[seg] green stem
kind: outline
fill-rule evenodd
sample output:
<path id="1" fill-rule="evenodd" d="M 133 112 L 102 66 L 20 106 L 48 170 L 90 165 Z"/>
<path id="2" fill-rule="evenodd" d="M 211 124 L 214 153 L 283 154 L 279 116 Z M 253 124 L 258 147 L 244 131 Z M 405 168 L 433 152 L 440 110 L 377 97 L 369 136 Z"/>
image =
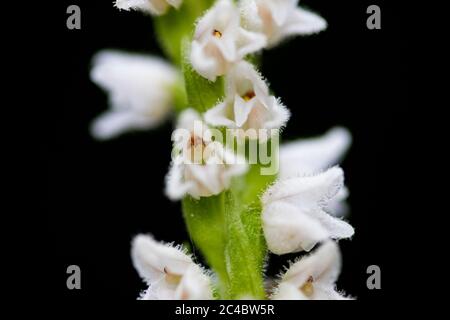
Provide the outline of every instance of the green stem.
<path id="1" fill-rule="evenodd" d="M 239 202 L 239 197 L 231 190 L 215 196 L 203 198 L 196 200 L 187 196 L 183 201 L 183 212 L 189 233 L 194 243 L 204 255 L 207 262 L 217 275 L 219 281 L 216 285 L 216 291 L 220 299 L 233 299 L 247 297 L 265 299 L 263 284 L 262 269 L 265 250 L 260 224 L 259 210 L 255 210 L 244 206 Z"/>
<path id="2" fill-rule="evenodd" d="M 267 250 L 261 224 L 261 208 L 259 196 L 274 177 L 260 176 L 259 165 L 253 165 L 247 175 L 235 178 L 229 190 L 215 196 L 201 198 L 196 200 L 188 196 L 183 199 L 182 204 L 184 218 L 192 241 L 201 252 L 207 263 L 217 275 L 217 283 L 215 283 L 215 297 L 223 299 L 252 298 L 265 299 L 263 275 L 263 265 Z M 166 14 L 154 20 L 156 33 L 163 49 L 173 62 L 182 68 L 184 79 L 184 88 L 174 87 L 174 91 L 176 110 L 181 111 L 189 106 L 200 112 L 205 112 L 223 99 L 224 91 L 224 84 L 222 76 L 214 82 L 210 82 L 199 75 L 193 70 L 188 58 L 192 34 L 195 22 L 203 12 L 213 4 L 214 0 L 184 0 L 183 4 L 179 10 L 172 9 Z M 258 62 L 260 57 L 256 55 L 248 59 L 254 63 Z"/>

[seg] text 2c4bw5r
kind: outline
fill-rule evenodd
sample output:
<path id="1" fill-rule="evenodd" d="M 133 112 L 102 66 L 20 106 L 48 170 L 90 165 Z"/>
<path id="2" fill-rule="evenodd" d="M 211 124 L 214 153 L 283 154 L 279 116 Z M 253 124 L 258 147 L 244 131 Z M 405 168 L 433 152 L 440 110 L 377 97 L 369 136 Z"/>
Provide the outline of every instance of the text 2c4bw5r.
<path id="1" fill-rule="evenodd" d="M 274 315 L 274 305 L 220 305 L 219 308 L 219 314 L 228 315 L 244 315 L 248 314 L 253 315 L 251 314 L 258 315 Z"/>

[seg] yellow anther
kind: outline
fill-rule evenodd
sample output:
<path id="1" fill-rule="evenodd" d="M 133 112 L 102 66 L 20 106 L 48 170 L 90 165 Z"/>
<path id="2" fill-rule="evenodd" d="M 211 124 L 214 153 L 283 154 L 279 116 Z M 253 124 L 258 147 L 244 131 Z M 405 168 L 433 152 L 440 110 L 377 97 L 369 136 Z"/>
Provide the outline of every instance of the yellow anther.
<path id="1" fill-rule="evenodd" d="M 312 276 L 310 276 L 306 282 L 302 285 L 300 289 L 307 297 L 311 297 L 314 293 L 314 289 L 313 282 L 314 280 Z"/>
<path id="2" fill-rule="evenodd" d="M 255 93 L 254 91 L 250 91 L 246 93 L 242 98 L 247 102 L 253 98 L 254 96 L 255 98 Z"/>

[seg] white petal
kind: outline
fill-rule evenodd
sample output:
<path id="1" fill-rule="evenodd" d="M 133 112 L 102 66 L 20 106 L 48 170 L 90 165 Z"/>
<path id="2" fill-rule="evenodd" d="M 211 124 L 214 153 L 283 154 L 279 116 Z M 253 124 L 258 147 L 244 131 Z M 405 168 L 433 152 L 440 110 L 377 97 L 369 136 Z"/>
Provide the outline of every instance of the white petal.
<path id="1" fill-rule="evenodd" d="M 184 166 L 181 162 L 181 160 L 174 160 L 172 163 L 168 173 L 166 177 L 166 182 L 165 193 L 168 198 L 173 201 L 182 199 L 193 187 L 194 189 L 194 183 L 191 181 L 184 181 Z"/>
<path id="2" fill-rule="evenodd" d="M 322 225 L 329 233 L 331 238 L 336 239 L 343 239 L 352 237 L 354 234 L 354 228 L 350 224 L 345 221 L 335 217 L 329 214 L 323 210 L 318 210 L 314 212 L 314 217 L 319 220 Z"/>
<path id="3" fill-rule="evenodd" d="M 217 164 L 207 161 L 206 164 L 199 165 L 195 164 L 185 164 L 185 179 L 193 183 L 192 187 L 187 192 L 196 199 L 203 197 L 208 197 L 214 195 L 216 195 L 229 188 L 232 177 L 244 174 L 247 170 L 247 165 L 233 156 L 229 155 L 219 160 L 222 164 Z"/>
<path id="4" fill-rule="evenodd" d="M 155 15 L 161 15 L 166 12 L 168 7 L 168 3 L 164 0 L 116 0 L 116 7 L 120 9 L 127 10 L 127 11 L 131 9 L 146 12 Z"/>
<path id="5" fill-rule="evenodd" d="M 313 13 L 297 7 L 299 1 L 295 0 L 243 0 L 240 6 L 243 17 L 244 23 L 250 30 L 263 33 L 267 36 L 267 49 L 279 43 L 288 36 L 303 34 L 309 34 L 318 32 L 326 28 L 326 22 L 323 18 Z"/>
<path id="6" fill-rule="evenodd" d="M 188 175 L 186 178 L 187 179 L 194 181 L 194 186 L 187 192 L 192 196 L 197 199 L 200 197 L 206 197 L 218 194 L 226 188 L 226 187 L 221 180 L 221 173 L 224 169 L 222 165 L 216 164 L 206 164 L 202 165 L 192 164 L 186 164 L 186 171 Z"/>
<path id="7" fill-rule="evenodd" d="M 347 187 L 344 186 L 338 193 L 335 198 L 332 199 L 327 206 L 325 211 L 326 211 L 333 215 L 334 216 L 339 217 L 343 217 L 347 215 L 349 211 L 349 206 L 346 201 L 349 195 L 349 191 Z"/>
<path id="8" fill-rule="evenodd" d="M 178 248 L 169 245 L 156 242 L 151 236 L 139 235 L 133 240 L 132 249 L 132 254 L 133 264 L 143 279 L 148 283 L 149 287 L 139 299 L 146 300 L 163 300 L 196 299 L 212 299 L 211 285 L 209 276 L 207 276 L 199 266 L 195 264 L 189 256 Z"/>
<path id="9" fill-rule="evenodd" d="M 247 55 L 259 51 L 267 45 L 267 39 L 263 34 L 249 31 L 241 28 L 239 32 L 241 32 L 237 40 L 239 49 L 238 52 L 238 56 L 242 59 Z"/>
<path id="10" fill-rule="evenodd" d="M 180 75 L 176 69 L 159 58 L 110 50 L 103 50 L 94 57 L 91 73 L 91 80 L 109 93 L 110 106 L 113 112 L 120 112 L 121 114 L 108 115 L 108 119 L 99 124 L 99 135 L 103 137 L 116 135 L 116 131 L 120 133 L 128 128 L 133 129 L 149 128 L 157 125 L 166 119 L 171 110 L 172 98 L 171 87 L 181 80 Z"/>
<path id="11" fill-rule="evenodd" d="M 292 11 L 282 29 L 282 33 L 286 36 L 293 35 L 306 35 L 310 34 L 317 33 L 326 29 L 327 25 L 326 21 L 320 16 L 314 13 L 301 8 L 297 8 Z"/>
<path id="12" fill-rule="evenodd" d="M 184 129 L 187 133 L 188 139 L 184 139 L 185 135 L 180 135 L 183 139 L 176 142 L 175 149 L 184 151 L 180 154 L 177 154 L 174 158 L 170 169 L 166 179 L 166 193 L 170 199 L 175 200 L 180 199 L 188 194 L 194 198 L 207 197 L 218 194 L 228 188 L 232 177 L 243 174 L 247 171 L 247 166 L 245 160 L 228 151 L 219 141 L 212 141 L 213 132 L 199 119 L 199 114 L 191 109 L 188 109 L 181 114 L 178 121 L 177 130 Z M 202 158 L 192 158 L 193 151 Z M 191 141 L 195 141 L 196 146 L 194 148 Z M 200 138 L 202 144 L 198 143 Z M 194 149 L 199 145 L 199 149 Z"/>
<path id="13" fill-rule="evenodd" d="M 334 285 L 324 284 L 319 283 L 315 285 L 315 289 L 314 300 L 354 300 L 351 298 L 347 297 L 340 293 L 336 291 L 336 290 Z"/>
<path id="14" fill-rule="evenodd" d="M 130 9 L 142 11 L 154 15 L 161 15 L 167 12 L 169 4 L 177 8 L 181 5 L 182 0 L 116 0 L 115 4 L 117 8 L 129 11 Z"/>
<path id="15" fill-rule="evenodd" d="M 191 108 L 185 110 L 180 114 L 178 118 L 176 127 L 178 128 L 182 128 L 190 131 L 194 129 L 194 125 L 196 121 L 201 121 L 201 117 L 197 111 Z"/>
<path id="16" fill-rule="evenodd" d="M 277 182 L 272 186 L 268 188 L 262 197 L 262 201 L 264 210 L 276 204 L 286 204 L 295 208 L 295 211 L 291 210 L 291 215 L 295 216 L 294 212 L 304 220 L 303 216 L 307 216 L 319 223 L 322 229 L 326 230 L 328 237 L 338 239 L 351 237 L 354 233 L 354 229 L 346 222 L 330 215 L 323 210 L 337 194 L 343 185 L 343 174 L 342 169 L 335 167 L 317 175 L 308 177 L 299 177 L 281 180 Z M 287 244 L 279 244 L 285 247 L 282 253 L 287 253 L 287 249 L 298 251 L 311 249 L 319 240 L 309 235 L 302 229 L 301 225 L 295 225 L 302 237 L 300 242 L 298 237 L 292 237 L 292 242 L 286 240 Z M 293 217 L 283 217 L 283 210 L 279 210 L 278 217 L 284 220 L 284 224 L 288 224 Z M 272 227 L 271 234 L 277 234 L 276 228 Z M 278 233 L 284 233 L 286 230 L 280 227 Z"/>
<path id="17" fill-rule="evenodd" d="M 218 20 L 217 16 L 222 12 L 225 16 L 232 8 L 232 4 L 228 1 L 217 1 L 214 6 L 207 10 L 205 14 L 197 21 L 195 28 L 194 39 L 199 39 L 207 33 L 211 31 L 211 29 Z"/>
<path id="18" fill-rule="evenodd" d="M 247 102 L 242 98 L 238 95 L 235 95 L 234 102 L 234 113 L 235 125 L 238 127 L 242 127 L 247 120 L 251 112 L 254 107 L 255 101 L 249 101 Z"/>
<path id="19" fill-rule="evenodd" d="M 231 68 L 227 77 L 225 101 L 207 112 L 205 116 L 206 121 L 212 125 L 216 125 L 226 126 L 230 128 L 240 128 L 244 130 L 277 129 L 284 126 L 290 115 L 289 111 L 274 97 L 269 94 L 269 89 L 261 76 L 249 62 L 241 61 Z M 248 102 L 242 98 L 250 92 L 255 94 Z"/>
<path id="20" fill-rule="evenodd" d="M 193 69 L 199 73 L 200 75 L 209 80 L 214 82 L 219 74 L 219 61 L 213 57 L 205 54 L 205 45 L 204 45 L 197 41 L 193 41 L 191 48 L 190 59 Z"/>
<path id="21" fill-rule="evenodd" d="M 193 262 L 191 258 L 178 248 L 173 247 L 169 245 L 163 244 L 156 241 L 150 236 L 144 235 L 138 235 L 133 240 L 131 253 L 134 266 L 142 278 L 146 280 L 149 284 L 159 280 L 167 273 L 183 275 Z"/>
<path id="22" fill-rule="evenodd" d="M 237 62 L 246 55 L 261 49 L 266 43 L 264 36 L 244 29 L 240 27 L 240 18 L 239 11 L 231 0 L 221 0 L 216 2 L 212 8 L 207 11 L 203 17 L 201 17 L 196 26 L 193 39 L 190 57 L 193 68 L 201 75 L 211 81 L 215 81 L 216 77 L 226 74 L 232 64 Z"/>
<path id="23" fill-rule="evenodd" d="M 280 283 L 275 293 L 271 298 L 271 300 L 308 300 L 308 297 L 303 294 L 302 291 L 293 285 L 289 283 Z"/>
<path id="24" fill-rule="evenodd" d="M 275 201 L 286 201 L 302 207 L 309 207 L 312 205 L 324 206 L 336 195 L 343 185 L 343 172 L 341 168 L 337 167 L 334 167 L 324 172 L 313 176 L 299 177 L 294 177 L 287 179 L 281 179 L 268 189 L 263 195 L 262 200 L 265 205 Z"/>
<path id="25" fill-rule="evenodd" d="M 265 123 L 265 128 L 272 129 L 277 129 L 281 128 L 285 126 L 290 117 L 290 112 L 278 99 L 271 95 L 270 100 L 271 100 L 270 105 L 270 116 L 266 122 Z"/>
<path id="26" fill-rule="evenodd" d="M 211 282 L 209 277 L 203 273 L 201 269 L 196 265 L 191 265 L 184 275 L 175 293 L 175 300 L 211 300 L 213 299 L 211 287 Z"/>
<path id="27" fill-rule="evenodd" d="M 333 288 L 334 284 L 338 277 L 341 269 L 341 255 L 338 246 L 332 241 L 328 241 L 320 246 L 316 251 L 309 255 L 302 258 L 291 266 L 283 276 L 281 283 L 289 283 L 299 288 L 312 276 L 314 286 L 320 285 L 323 288 Z"/>
<path id="28" fill-rule="evenodd" d="M 255 68 L 252 64 L 246 61 L 240 61 L 233 66 L 230 70 L 229 75 L 227 78 L 227 95 L 233 96 L 236 94 L 241 94 L 248 90 L 254 90 L 255 94 L 260 97 L 260 98 L 267 107 L 268 102 L 267 98 L 269 95 L 269 89 L 267 85 L 259 72 Z"/>
<path id="29" fill-rule="evenodd" d="M 302 258 L 290 266 L 286 272 L 282 277 L 278 287 L 272 299 L 282 300 L 295 299 L 302 300 L 306 299 L 317 300 L 341 300 L 345 298 L 335 290 L 335 283 L 339 275 L 341 268 L 341 255 L 338 247 L 333 241 L 328 241 L 323 244 L 314 252 Z M 302 289 L 306 283 L 310 283 L 311 287 L 308 294 Z"/>
<path id="30" fill-rule="evenodd" d="M 338 127 L 330 130 L 324 135 L 320 137 L 300 140 L 283 144 L 280 148 L 280 173 L 279 177 L 282 179 L 294 176 L 313 174 L 337 164 L 349 148 L 351 144 L 352 138 L 350 133 L 346 128 Z"/>
<path id="31" fill-rule="evenodd" d="M 181 5 L 183 1 L 184 0 L 167 0 L 168 3 L 172 6 L 178 9 Z"/>
<path id="32" fill-rule="evenodd" d="M 312 249 L 316 243 L 323 241 L 329 237 L 329 233 L 318 221 L 303 213 L 293 205 L 283 202 L 276 202 L 264 207 L 262 215 L 264 233 L 268 248 L 271 252 L 280 255 L 304 250 L 308 251 Z"/>
<path id="33" fill-rule="evenodd" d="M 229 62 L 235 62 L 238 57 L 237 55 L 236 38 L 232 33 L 231 35 L 225 34 L 227 35 L 223 35 L 221 39 L 212 38 L 211 41 L 214 42 L 217 47 L 225 60 Z"/>
<path id="34" fill-rule="evenodd" d="M 234 5 L 230 0 L 219 0 L 201 17 L 197 23 L 191 48 L 190 58 L 193 69 L 201 75 L 211 81 L 215 81 L 217 76 L 221 76 L 227 71 L 229 64 L 237 58 L 236 45 L 236 36 L 239 25 L 239 16 L 237 10 Z M 221 38 L 216 38 L 213 34 L 217 31 L 221 32 Z"/>
<path id="35" fill-rule="evenodd" d="M 246 162 L 246 158 L 238 156 L 226 150 L 225 149 L 224 156 L 224 162 L 229 165 L 227 165 L 227 169 L 223 174 L 223 178 L 226 184 L 227 188 L 228 188 L 230 184 L 231 178 L 245 174 L 248 170 L 248 166 Z"/>
<path id="36" fill-rule="evenodd" d="M 241 0 L 239 3 L 239 8 L 241 13 L 243 26 L 249 30 L 263 31 L 263 22 L 260 17 L 258 13 L 258 8 L 257 4 L 255 0 Z"/>
<path id="37" fill-rule="evenodd" d="M 91 133 L 93 137 L 99 140 L 105 140 L 110 139 L 130 130 L 143 130 L 151 128 L 155 126 L 155 119 L 144 115 L 140 115 L 136 113 L 128 112 L 113 111 L 109 112 L 106 112 L 94 120 L 91 127 Z"/>
<path id="38" fill-rule="evenodd" d="M 213 126 L 218 126 L 216 127 L 225 126 L 231 128 L 232 128 L 236 127 L 235 123 L 228 117 L 230 106 L 231 105 L 226 102 L 222 102 L 210 109 L 204 114 L 204 118 L 207 123 Z"/>

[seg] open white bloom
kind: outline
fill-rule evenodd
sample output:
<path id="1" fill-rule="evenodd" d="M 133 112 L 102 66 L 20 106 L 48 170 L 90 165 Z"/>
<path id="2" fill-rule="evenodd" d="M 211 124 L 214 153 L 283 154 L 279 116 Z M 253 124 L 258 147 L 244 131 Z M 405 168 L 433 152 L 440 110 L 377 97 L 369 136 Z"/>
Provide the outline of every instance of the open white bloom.
<path id="1" fill-rule="evenodd" d="M 352 138 L 350 132 L 346 129 L 342 127 L 337 127 L 330 130 L 324 135 L 319 137 L 299 140 L 282 144 L 279 153 L 280 168 L 279 173 L 279 178 L 284 179 L 296 176 L 312 175 L 327 169 L 332 166 L 337 165 L 349 148 L 352 142 Z M 348 189 L 344 187 L 329 204 L 330 213 L 340 217 L 349 211 L 345 201 L 349 194 Z"/>
<path id="2" fill-rule="evenodd" d="M 244 159 L 225 149 L 223 145 L 218 141 L 213 141 L 213 132 L 201 120 L 197 112 L 189 108 L 181 114 L 178 123 L 177 128 L 172 136 L 174 143 L 174 147 L 175 153 L 173 157 L 170 170 L 166 178 L 166 193 L 169 198 L 173 200 L 177 200 L 182 198 L 187 194 L 197 199 L 201 197 L 207 197 L 218 194 L 229 187 L 232 177 L 246 173 L 247 167 Z"/>
<path id="3" fill-rule="evenodd" d="M 171 110 L 173 99 L 171 91 L 180 78 L 178 71 L 168 63 L 155 57 L 110 50 L 105 50 L 97 54 L 93 60 L 93 67 L 91 71 L 91 80 L 109 93 L 110 109 L 95 120 L 91 128 L 92 135 L 98 139 L 108 139 L 129 130 L 144 129 L 152 128 L 159 124 L 167 117 Z"/>
<path id="4" fill-rule="evenodd" d="M 211 282 L 210 278 L 205 273 L 200 266 L 194 263 L 190 257 L 178 247 L 173 247 L 172 245 L 160 243 L 154 240 L 151 236 L 143 235 L 139 235 L 134 238 L 131 251 L 133 263 L 140 276 L 146 281 L 149 287 L 140 298 L 146 300 L 205 300 L 212 299 Z"/>
<path id="5" fill-rule="evenodd" d="M 348 299 L 336 291 L 335 287 L 335 283 L 339 275 L 341 268 L 341 258 L 338 246 L 333 241 L 328 241 L 322 245 L 313 253 L 308 256 L 304 257 L 292 265 L 282 277 L 278 287 L 272 299 L 275 300 L 337 300 Z"/>
<path id="6" fill-rule="evenodd" d="M 282 179 L 294 176 L 315 174 L 339 163 L 349 148 L 352 142 L 352 138 L 350 132 L 346 129 L 342 127 L 334 127 L 322 136 L 306 139 L 301 139 L 294 141 L 285 143 L 280 146 L 280 167 L 279 178 Z"/>
<path id="7" fill-rule="evenodd" d="M 251 32 L 241 28 L 239 11 L 235 5 L 229 0 L 219 0 L 197 23 L 191 49 L 190 57 L 193 68 L 202 76 L 214 82 L 216 77 L 226 74 L 232 64 L 240 60 L 249 53 L 255 52 L 263 48 L 266 44 L 266 39 L 262 34 Z"/>
<path id="8" fill-rule="evenodd" d="M 178 9 L 181 5 L 183 0 L 116 0 L 115 4 L 117 8 L 122 9 L 129 11 L 130 9 L 142 11 L 154 15 L 161 15 L 167 12 L 169 5 Z"/>
<path id="9" fill-rule="evenodd" d="M 263 210 L 262 215 L 264 233 L 270 251 L 276 254 L 283 254 L 302 251 L 309 251 L 318 243 L 328 238 L 339 239 L 351 237 L 354 233 L 354 229 L 346 222 L 330 215 L 326 211 L 329 205 L 330 200 L 334 198 L 342 187 L 344 179 L 342 169 L 334 167 L 324 172 L 316 175 L 303 177 L 295 177 L 277 181 L 274 185 L 268 188 L 262 197 Z"/>
<path id="10" fill-rule="evenodd" d="M 316 33 L 322 31 L 327 27 L 327 23 L 323 18 L 316 14 L 298 7 L 299 0 L 241 0 L 241 10 L 244 23 L 249 30 L 265 34 L 268 40 L 268 47 L 272 47 L 278 44 L 286 37 L 297 35 L 306 35 Z"/>
<path id="11" fill-rule="evenodd" d="M 234 129 L 241 129 L 245 131 L 249 129 L 261 130 L 270 129 L 278 129 L 286 124 L 290 114 L 287 108 L 276 98 L 269 93 L 269 88 L 261 76 L 249 62 L 241 61 L 232 67 L 227 77 L 226 90 L 226 96 L 225 100 L 206 112 L 205 115 L 205 121 L 214 126 L 223 126 Z"/>

